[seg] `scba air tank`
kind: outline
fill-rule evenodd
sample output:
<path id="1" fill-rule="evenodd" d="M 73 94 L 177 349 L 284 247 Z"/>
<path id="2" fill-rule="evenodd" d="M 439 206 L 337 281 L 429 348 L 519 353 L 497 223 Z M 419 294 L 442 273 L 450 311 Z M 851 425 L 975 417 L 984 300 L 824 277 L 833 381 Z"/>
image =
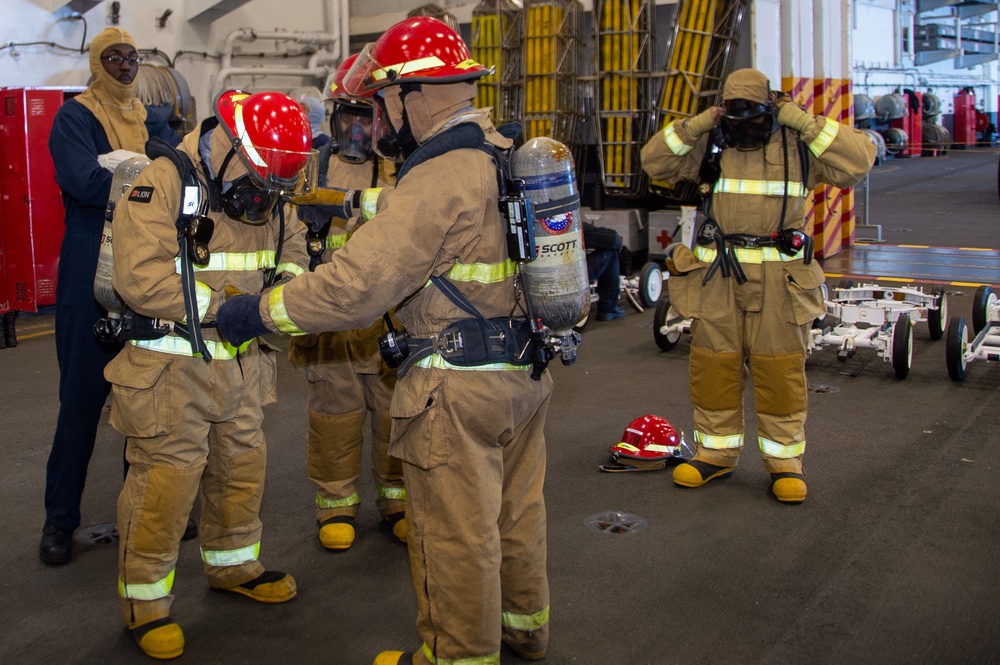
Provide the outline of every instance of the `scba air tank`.
<path id="1" fill-rule="evenodd" d="M 112 234 L 112 221 L 115 207 L 126 191 L 132 186 L 140 172 L 151 163 L 144 155 L 130 158 L 119 163 L 114 172 L 105 215 L 105 221 L 94 285 L 95 298 L 108 311 L 110 319 L 119 319 L 124 308 L 124 304 L 112 285 L 113 261 Z"/>
<path id="2" fill-rule="evenodd" d="M 531 199 L 534 209 L 534 227 L 537 257 L 523 264 L 522 271 L 525 291 L 535 318 L 540 320 L 558 337 L 571 338 L 573 326 L 586 316 L 590 305 L 588 276 L 581 224 L 579 191 L 576 183 L 574 163 L 569 148 L 552 138 L 541 137 L 529 140 L 514 153 L 511 163 L 512 176 L 521 182 L 525 196 Z"/>

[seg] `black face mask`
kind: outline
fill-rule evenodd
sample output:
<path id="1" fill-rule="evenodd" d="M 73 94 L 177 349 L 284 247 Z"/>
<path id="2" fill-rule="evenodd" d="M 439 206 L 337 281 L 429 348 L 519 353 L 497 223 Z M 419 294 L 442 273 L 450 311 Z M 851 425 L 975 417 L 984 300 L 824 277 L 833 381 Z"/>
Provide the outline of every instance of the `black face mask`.
<path id="1" fill-rule="evenodd" d="M 773 119 L 765 115 L 764 122 L 755 122 L 747 120 L 734 120 L 723 116 L 721 126 L 724 139 L 727 145 L 738 150 L 746 151 L 758 149 L 766 145 L 774 129 Z"/>
<path id="2" fill-rule="evenodd" d="M 378 139 L 379 152 L 384 155 L 389 156 L 397 163 L 402 163 L 417 149 L 418 143 L 413 135 L 405 105 L 405 97 L 411 90 L 419 90 L 419 84 L 404 84 L 401 88 L 401 101 L 403 102 L 402 127 L 397 131 L 391 122 L 388 123 L 392 132 Z M 385 103 L 380 98 L 376 103 Z M 390 117 L 386 111 L 385 118 Z"/>
<path id="3" fill-rule="evenodd" d="M 371 136 L 366 133 L 360 115 L 344 111 L 333 115 L 336 124 L 337 146 L 337 155 L 343 161 L 350 163 L 362 163 L 373 157 Z M 342 119 L 347 120 L 345 129 L 341 124 Z"/>
<path id="4" fill-rule="evenodd" d="M 771 103 L 764 104 L 738 99 L 726 102 L 726 110 L 721 119 L 721 128 L 724 140 L 727 145 L 743 151 L 755 150 L 764 146 L 774 131 L 776 121 Z"/>
<path id="5" fill-rule="evenodd" d="M 249 223 L 262 223 L 267 221 L 278 200 L 278 192 L 258 188 L 249 174 L 245 174 L 230 183 L 229 187 L 222 194 L 222 207 L 225 214 L 232 219 Z"/>

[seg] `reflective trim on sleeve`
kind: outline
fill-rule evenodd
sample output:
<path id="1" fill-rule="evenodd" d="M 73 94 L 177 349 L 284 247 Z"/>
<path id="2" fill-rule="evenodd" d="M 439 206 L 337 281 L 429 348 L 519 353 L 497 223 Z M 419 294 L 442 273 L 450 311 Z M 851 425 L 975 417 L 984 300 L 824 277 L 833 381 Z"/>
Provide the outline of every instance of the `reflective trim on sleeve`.
<path id="1" fill-rule="evenodd" d="M 525 615 L 506 612 L 502 612 L 502 625 L 505 627 L 523 631 L 533 631 L 539 629 L 548 623 L 549 617 L 550 607 L 546 606 L 543 610 L 533 614 Z"/>
<path id="2" fill-rule="evenodd" d="M 760 264 L 766 262 L 796 261 L 803 258 L 803 250 L 801 249 L 793 256 L 786 255 L 774 247 L 756 248 L 756 249 L 737 247 L 731 247 L 729 251 L 733 253 L 741 264 Z M 713 263 L 717 255 L 717 250 L 710 247 L 696 246 L 694 253 L 697 259 L 704 262 Z"/>
<path id="3" fill-rule="evenodd" d="M 744 440 L 744 434 L 739 434 L 720 436 L 708 435 L 695 429 L 694 434 L 694 440 L 703 447 L 717 450 L 742 448 Z"/>
<path id="4" fill-rule="evenodd" d="M 808 148 L 815 156 L 819 157 L 832 143 L 836 137 L 840 129 L 841 123 L 833 119 L 824 117 L 824 126 L 819 135 L 813 141 L 808 144 Z"/>
<path id="5" fill-rule="evenodd" d="M 695 147 L 685 143 L 677 134 L 673 122 L 662 131 L 663 138 L 666 144 L 675 155 L 680 156 L 686 155 L 692 151 Z"/>
<path id="6" fill-rule="evenodd" d="M 136 347 L 173 355 L 202 357 L 193 351 L 191 344 L 187 339 L 174 335 L 169 335 L 162 338 L 153 340 L 129 340 Z M 238 352 L 243 354 L 253 340 L 244 343 L 238 349 L 225 341 L 204 340 L 205 344 L 212 356 L 212 360 L 230 360 L 236 357 Z"/>
<path id="7" fill-rule="evenodd" d="M 771 196 L 784 196 L 786 189 L 784 181 L 749 180 L 730 178 L 722 178 L 717 181 L 713 191 L 717 193 Z M 788 182 L 787 194 L 792 197 L 804 197 L 807 192 L 802 182 Z"/>
<path id="8" fill-rule="evenodd" d="M 125 585 L 121 578 L 118 579 L 118 590 L 120 597 L 138 600 L 154 600 L 166 597 L 170 594 L 175 576 L 175 571 L 171 570 L 169 574 L 164 578 L 157 582 L 145 584 L 133 584 Z"/>
<path id="9" fill-rule="evenodd" d="M 232 252 L 224 252 L 210 253 L 209 263 L 203 266 L 193 265 L 195 272 L 208 271 L 234 271 L 247 272 L 275 268 L 275 252 L 271 250 L 262 250 L 255 252 L 240 253 Z M 175 257 L 176 274 L 182 274 L 181 257 Z"/>
<path id="10" fill-rule="evenodd" d="M 376 483 L 376 491 L 379 498 L 391 500 L 406 501 L 406 492 L 405 488 L 387 487 L 382 486 Z"/>
<path id="11" fill-rule="evenodd" d="M 287 273 L 296 276 L 304 274 L 305 270 L 293 262 L 279 264 L 276 268 L 276 273 L 279 274 Z"/>
<path id="12" fill-rule="evenodd" d="M 434 653 L 428 645 L 424 643 L 421 648 L 422 654 L 432 665 L 499 665 L 500 661 L 500 652 L 484 656 L 455 659 L 435 658 Z"/>
<path id="13" fill-rule="evenodd" d="M 195 281 L 195 286 L 197 297 L 197 305 L 199 316 L 199 321 L 203 321 L 211 302 L 213 291 L 208 285 L 196 280 Z M 186 322 L 186 316 L 183 322 Z"/>
<path id="14" fill-rule="evenodd" d="M 369 188 L 362 191 L 361 200 L 361 220 L 367 222 L 376 215 L 378 200 L 383 188 Z"/>
<path id="15" fill-rule="evenodd" d="M 437 353 L 434 353 L 413 364 L 418 367 L 427 368 L 469 371 L 504 371 L 515 370 L 528 371 L 532 369 L 532 365 L 516 365 L 500 362 L 474 366 L 459 366 L 450 363 Z"/>
<path id="16" fill-rule="evenodd" d="M 758 436 L 758 441 L 760 449 L 763 453 L 775 458 L 784 459 L 791 459 L 801 457 L 804 453 L 805 445 L 805 441 L 788 444 L 783 444 Z"/>
<path id="17" fill-rule="evenodd" d="M 236 566 L 256 560 L 259 556 L 260 542 L 246 547 L 230 550 L 209 550 L 201 549 L 202 560 L 209 565 L 222 567 L 225 566 Z"/>
<path id="18" fill-rule="evenodd" d="M 268 307 L 270 315 L 279 332 L 292 335 L 301 334 L 305 334 L 305 331 L 296 326 L 288 315 L 283 298 L 283 289 L 285 285 L 281 284 L 272 289 L 268 294 Z"/>
<path id="19" fill-rule="evenodd" d="M 341 508 L 353 506 L 360 504 L 360 497 L 358 493 L 354 492 L 350 496 L 339 499 L 332 499 L 324 497 L 317 493 L 315 503 L 318 508 L 323 509 L 328 509 Z"/>
<path id="20" fill-rule="evenodd" d="M 515 262 L 508 258 L 502 262 L 494 264 L 481 263 L 467 264 L 456 263 L 447 274 L 448 279 L 458 282 L 475 282 L 487 284 L 499 283 L 513 276 L 517 269 Z"/>
<path id="21" fill-rule="evenodd" d="M 325 246 L 328 249 L 339 249 L 345 246 L 348 240 L 352 234 L 348 233 L 340 233 L 336 234 L 327 235 Z"/>

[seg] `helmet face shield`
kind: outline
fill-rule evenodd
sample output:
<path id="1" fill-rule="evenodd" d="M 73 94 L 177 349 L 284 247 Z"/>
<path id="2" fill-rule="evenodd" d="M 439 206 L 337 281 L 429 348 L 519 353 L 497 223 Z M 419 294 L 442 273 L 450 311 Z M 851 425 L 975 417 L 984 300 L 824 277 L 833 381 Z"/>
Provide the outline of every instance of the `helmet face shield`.
<path id="1" fill-rule="evenodd" d="M 350 163 L 362 163 L 369 160 L 373 153 L 373 109 L 371 105 L 360 102 L 352 102 L 337 101 L 331 119 L 332 128 L 337 140 L 337 154 L 341 160 Z"/>
<path id="2" fill-rule="evenodd" d="M 401 163 L 405 160 L 404 143 L 403 137 L 397 132 L 392 123 L 385 105 L 385 101 L 379 93 L 374 96 L 372 132 L 372 146 L 375 153 L 382 157 L 397 163 Z"/>

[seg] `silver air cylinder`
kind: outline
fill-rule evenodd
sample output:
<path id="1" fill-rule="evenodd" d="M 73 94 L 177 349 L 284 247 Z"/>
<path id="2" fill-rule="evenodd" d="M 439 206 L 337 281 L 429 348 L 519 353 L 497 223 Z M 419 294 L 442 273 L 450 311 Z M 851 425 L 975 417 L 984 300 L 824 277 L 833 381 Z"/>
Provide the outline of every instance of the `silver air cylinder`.
<path id="1" fill-rule="evenodd" d="M 113 260 L 112 237 L 112 221 L 115 207 L 126 191 L 130 189 L 139 173 L 152 162 L 144 156 L 136 156 L 120 162 L 114 172 L 106 211 L 104 228 L 94 285 L 95 299 L 108 310 L 109 319 L 120 319 L 124 304 L 112 287 Z"/>
<path id="2" fill-rule="evenodd" d="M 523 183 L 524 194 L 531 199 L 534 207 L 534 224 L 537 258 L 522 265 L 522 272 L 526 296 L 529 300 L 533 316 L 550 329 L 555 337 L 566 339 L 573 338 L 573 328 L 588 312 L 590 304 L 588 276 L 581 224 L 579 191 L 577 186 L 573 158 L 567 146 L 551 138 L 539 137 L 528 141 L 515 152 L 511 161 L 512 176 Z M 563 362 L 569 360 L 564 353 Z"/>

